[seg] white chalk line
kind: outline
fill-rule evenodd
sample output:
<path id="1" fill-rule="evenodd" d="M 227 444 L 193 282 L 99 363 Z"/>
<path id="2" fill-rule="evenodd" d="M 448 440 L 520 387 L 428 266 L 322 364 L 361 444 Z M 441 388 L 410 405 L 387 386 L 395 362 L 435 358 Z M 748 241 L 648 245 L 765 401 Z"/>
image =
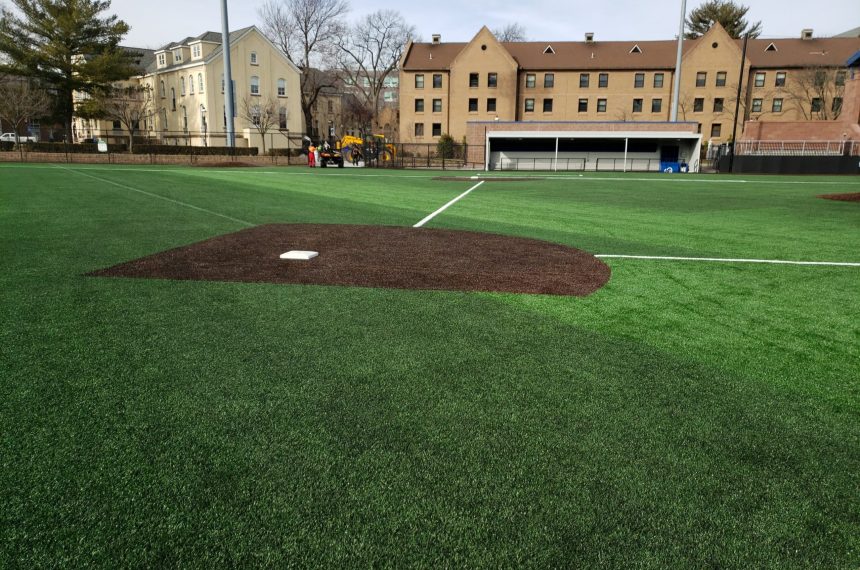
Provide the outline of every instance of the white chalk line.
<path id="1" fill-rule="evenodd" d="M 84 176 L 131 191 L 155 198 L 212 215 L 216 216 L 250 227 L 257 225 L 247 221 L 236 218 L 210 210 L 184 202 L 156 194 L 119 183 L 114 181 L 89 174 L 80 170 L 59 166 L 55 168 L 60 168 Z"/>
<path id="2" fill-rule="evenodd" d="M 717 258 L 660 256 L 627 255 L 605 254 L 598 254 L 594 257 L 608 259 L 660 260 L 679 261 L 715 262 L 730 263 L 746 263 L 767 264 L 788 265 L 811 266 L 860 267 L 860 262 L 805 261 L 783 260 L 748 259 L 740 258 Z"/>
<path id="3" fill-rule="evenodd" d="M 482 181 L 450 201 L 423 219 L 413 226 L 415 228 L 419 228 L 431 220 L 436 216 L 461 199 L 482 185 L 486 181 Z"/>

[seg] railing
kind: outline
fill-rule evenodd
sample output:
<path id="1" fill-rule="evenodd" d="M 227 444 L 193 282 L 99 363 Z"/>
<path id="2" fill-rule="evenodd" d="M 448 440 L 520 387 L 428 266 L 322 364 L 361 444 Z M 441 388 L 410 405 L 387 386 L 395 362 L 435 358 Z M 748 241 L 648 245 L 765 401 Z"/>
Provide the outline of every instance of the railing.
<path id="1" fill-rule="evenodd" d="M 807 141 L 739 141 L 735 146 L 735 155 L 778 156 L 860 156 L 860 143 L 853 141 Z"/>

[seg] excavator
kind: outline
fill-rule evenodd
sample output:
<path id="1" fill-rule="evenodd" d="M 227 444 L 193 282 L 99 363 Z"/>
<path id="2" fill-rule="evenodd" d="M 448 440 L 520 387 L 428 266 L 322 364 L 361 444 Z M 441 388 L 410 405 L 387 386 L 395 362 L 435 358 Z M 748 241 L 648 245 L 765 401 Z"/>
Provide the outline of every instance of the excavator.
<path id="1" fill-rule="evenodd" d="M 344 135 L 338 143 L 341 152 L 344 160 L 348 162 L 357 162 L 365 159 L 365 151 L 369 154 L 369 158 L 377 158 L 385 162 L 393 160 L 396 155 L 396 149 L 394 145 L 386 142 L 384 135 L 372 135 L 366 142 L 362 138 L 349 135 Z"/>

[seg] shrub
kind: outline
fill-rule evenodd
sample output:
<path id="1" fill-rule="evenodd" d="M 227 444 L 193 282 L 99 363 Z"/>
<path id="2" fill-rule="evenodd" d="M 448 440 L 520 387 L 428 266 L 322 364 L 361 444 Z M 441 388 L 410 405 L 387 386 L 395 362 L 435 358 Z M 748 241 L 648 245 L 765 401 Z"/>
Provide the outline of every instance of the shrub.
<path id="1" fill-rule="evenodd" d="M 443 133 L 437 143 L 437 155 L 441 158 L 453 158 L 454 154 L 454 140 L 449 134 Z"/>
<path id="2" fill-rule="evenodd" d="M 14 150 L 15 143 L 11 142 L 7 142 L 3 141 L 4 142 L 0 142 L 0 152 L 9 152 Z"/>
<path id="3" fill-rule="evenodd" d="M 204 156 L 217 155 L 244 156 L 258 156 L 258 147 L 244 148 L 216 147 L 211 146 L 205 147 L 198 146 L 142 144 L 133 146 L 133 154 L 187 155 Z"/>
<path id="4" fill-rule="evenodd" d="M 38 143 L 26 143 L 24 146 L 27 152 L 60 153 L 98 153 L 98 145 L 93 143 L 84 143 L 74 144 L 56 143 L 40 142 Z M 108 146 L 108 151 L 112 153 L 127 152 L 127 145 L 123 144 L 112 144 Z"/>

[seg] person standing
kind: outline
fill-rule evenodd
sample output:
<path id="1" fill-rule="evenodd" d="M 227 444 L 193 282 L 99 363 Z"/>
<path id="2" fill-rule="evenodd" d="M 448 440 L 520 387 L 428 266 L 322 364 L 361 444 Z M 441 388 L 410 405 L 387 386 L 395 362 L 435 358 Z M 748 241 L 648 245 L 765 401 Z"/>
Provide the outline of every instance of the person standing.
<path id="1" fill-rule="evenodd" d="M 321 165 L 320 160 L 320 147 L 315 147 L 314 150 L 314 166 L 318 166 Z"/>
<path id="2" fill-rule="evenodd" d="M 315 167 L 315 157 L 316 149 L 313 143 L 310 143 L 308 149 L 308 166 L 312 168 Z"/>

